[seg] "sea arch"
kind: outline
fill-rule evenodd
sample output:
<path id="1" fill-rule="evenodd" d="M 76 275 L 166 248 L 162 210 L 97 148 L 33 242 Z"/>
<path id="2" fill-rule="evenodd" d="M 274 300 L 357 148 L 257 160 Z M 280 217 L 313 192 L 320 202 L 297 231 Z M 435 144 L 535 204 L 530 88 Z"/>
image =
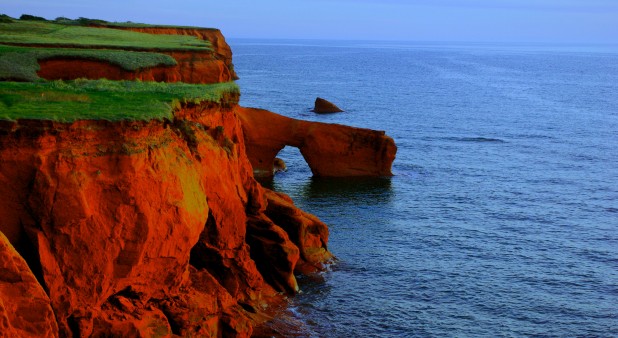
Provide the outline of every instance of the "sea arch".
<path id="1" fill-rule="evenodd" d="M 286 146 L 297 147 L 310 168 L 314 176 L 327 177 L 376 176 L 392 176 L 391 168 L 397 149 L 393 139 L 385 135 L 385 132 L 339 125 L 293 119 L 260 109 L 239 107 L 235 110 L 241 120 L 246 146 L 246 151 L 253 168 L 256 177 L 272 177 L 275 158 L 280 151 Z"/>

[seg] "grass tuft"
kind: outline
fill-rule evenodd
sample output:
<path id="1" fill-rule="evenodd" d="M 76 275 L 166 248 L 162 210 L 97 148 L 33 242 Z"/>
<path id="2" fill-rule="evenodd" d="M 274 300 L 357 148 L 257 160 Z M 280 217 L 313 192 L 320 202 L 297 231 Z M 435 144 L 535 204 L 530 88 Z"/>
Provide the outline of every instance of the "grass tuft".
<path id="1" fill-rule="evenodd" d="M 15 19 L 9 16 L 4 14 L 0 14 L 0 23 L 12 23 L 16 20 Z"/>
<path id="2" fill-rule="evenodd" d="M 27 14 L 24 14 L 20 16 L 19 20 L 39 21 L 47 21 L 45 18 L 37 16 L 35 16 Z"/>

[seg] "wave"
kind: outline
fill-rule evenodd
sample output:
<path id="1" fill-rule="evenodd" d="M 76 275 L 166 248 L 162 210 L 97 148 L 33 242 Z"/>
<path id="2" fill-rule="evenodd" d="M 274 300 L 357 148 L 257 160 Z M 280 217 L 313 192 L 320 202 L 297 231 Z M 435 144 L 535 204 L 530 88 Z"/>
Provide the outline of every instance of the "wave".
<path id="1" fill-rule="evenodd" d="M 505 143 L 505 141 L 501 139 L 496 138 L 476 137 L 456 137 L 454 138 L 449 138 L 452 140 L 462 142 L 471 142 L 486 143 L 484 142 L 491 143 Z"/>

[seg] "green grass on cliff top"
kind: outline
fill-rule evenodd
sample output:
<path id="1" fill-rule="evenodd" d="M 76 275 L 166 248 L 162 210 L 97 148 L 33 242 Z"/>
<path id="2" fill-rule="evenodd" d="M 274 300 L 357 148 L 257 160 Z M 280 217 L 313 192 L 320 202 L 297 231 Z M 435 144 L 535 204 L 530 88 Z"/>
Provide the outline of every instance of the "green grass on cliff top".
<path id="1" fill-rule="evenodd" d="M 135 71 L 140 69 L 158 66 L 173 66 L 177 64 L 176 60 L 171 56 L 164 54 L 148 52 L 141 52 L 118 50 L 94 49 L 52 48 L 34 48 L 0 45 L 0 80 L 29 81 L 35 81 L 39 79 L 37 73 L 40 68 L 38 61 L 48 59 L 61 58 L 104 61 L 117 66 L 128 71 Z"/>
<path id="2" fill-rule="evenodd" d="M 15 20 L 11 22 L 0 22 L 0 43 L 10 45 L 76 48 L 97 48 L 120 49 L 139 51 L 212 51 L 212 46 L 210 42 L 193 36 L 181 35 L 166 35 L 150 34 L 110 28 L 98 28 L 82 26 L 71 24 L 61 24 L 49 21 Z"/>
<path id="3" fill-rule="evenodd" d="M 182 103 L 193 103 L 212 102 L 223 103 L 226 94 L 239 92 L 238 86 L 233 82 L 213 84 L 160 83 L 154 82 L 94 80 L 80 80 L 71 81 L 57 81 L 29 83 L 15 82 L 0 82 L 0 120 L 14 120 L 25 119 L 50 120 L 62 122 L 72 122 L 78 120 L 107 120 L 111 121 L 132 120 L 173 119 L 173 110 L 180 107 Z"/>
<path id="4" fill-rule="evenodd" d="M 168 25 L 152 24 L 137 23 L 129 21 L 125 22 L 110 22 L 105 20 L 80 17 L 76 19 L 72 19 L 64 17 L 58 17 L 53 20 L 48 20 L 42 17 L 24 14 L 18 19 L 27 21 L 52 22 L 60 24 L 85 26 L 121 28 L 183 28 L 218 31 L 218 29 L 205 27 L 191 26 Z M 0 22 L 13 22 L 19 20 L 4 14 L 0 14 Z"/>

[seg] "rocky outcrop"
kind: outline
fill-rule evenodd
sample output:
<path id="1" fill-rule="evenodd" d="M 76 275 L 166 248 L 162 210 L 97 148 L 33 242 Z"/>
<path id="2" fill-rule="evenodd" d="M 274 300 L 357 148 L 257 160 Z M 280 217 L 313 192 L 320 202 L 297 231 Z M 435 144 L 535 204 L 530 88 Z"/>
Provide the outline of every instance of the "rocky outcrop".
<path id="1" fill-rule="evenodd" d="M 177 112 L 175 121 L 125 122 L 83 121 L 67 124 L 44 121 L 1 122 L 0 127 L 0 192 L 5 202 L 0 205 L 0 213 L 3 217 L 0 229 L 26 260 L 46 290 L 62 336 L 118 335 L 147 336 L 162 334 L 217 336 L 250 336 L 256 313 L 267 307 L 278 291 L 293 293 L 298 289 L 293 273 L 308 266 L 317 268 L 331 257 L 326 247 L 328 233 L 325 224 L 294 207 L 290 200 L 278 194 L 276 199 L 253 179 L 252 168 L 246 156 L 241 124 L 232 107 L 212 105 L 187 107 Z"/>
<path id="2" fill-rule="evenodd" d="M 253 167 L 255 175 L 266 177 L 272 176 L 275 156 L 286 146 L 297 147 L 307 162 L 312 172 L 316 176 L 340 177 L 357 176 L 391 176 L 391 166 L 396 154 L 396 147 L 394 141 L 383 132 L 340 125 L 305 121 L 285 117 L 265 110 L 239 107 L 237 111 L 242 122 L 246 144 L 247 153 Z"/>
<path id="3" fill-rule="evenodd" d="M 298 247 L 300 256 L 295 268 L 298 273 L 303 273 L 323 270 L 324 264 L 331 261 L 333 257 L 327 248 L 327 244 L 329 233 L 328 226 L 313 215 L 303 211 L 295 206 L 291 198 L 284 194 L 265 189 L 265 193 L 267 201 L 267 208 L 265 213 L 274 223 L 279 224 L 294 244 Z"/>
<path id="4" fill-rule="evenodd" d="M 334 104 L 322 98 L 318 97 L 315 101 L 313 112 L 321 114 L 344 112 L 343 110 L 338 107 Z"/>
<path id="5" fill-rule="evenodd" d="M 274 161 L 273 170 L 275 173 L 278 172 L 283 172 L 287 171 L 287 166 L 284 160 L 280 158 L 275 158 Z"/>
<path id="6" fill-rule="evenodd" d="M 22 257 L 16 251 L 5 236 L 0 231 L 0 337 L 58 337 L 58 329 L 49 298 Z"/>

